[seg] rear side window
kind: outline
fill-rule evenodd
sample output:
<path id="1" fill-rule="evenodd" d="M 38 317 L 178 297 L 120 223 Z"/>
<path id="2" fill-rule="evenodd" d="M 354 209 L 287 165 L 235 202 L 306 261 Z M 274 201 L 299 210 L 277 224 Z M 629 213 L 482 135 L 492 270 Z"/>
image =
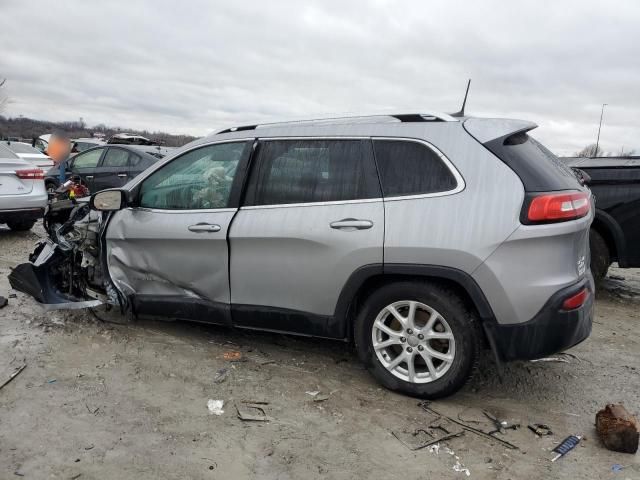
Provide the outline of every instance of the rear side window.
<path id="1" fill-rule="evenodd" d="M 379 186 L 369 145 L 364 140 L 274 140 L 261 143 L 257 166 L 252 173 L 247 190 L 245 205 L 272 205 L 354 200 L 380 197 Z"/>
<path id="2" fill-rule="evenodd" d="M 102 167 L 127 167 L 129 163 L 129 152 L 125 150 L 117 148 L 109 148 L 103 159 L 102 163 Z"/>
<path id="3" fill-rule="evenodd" d="M 456 180 L 449 168 L 445 165 L 441 157 L 433 150 L 424 144 L 412 141 L 400 140 L 374 140 L 374 148 L 376 161 L 380 175 L 384 197 L 426 194 L 450 191 L 456 188 L 457 184 Z"/>
<path id="4" fill-rule="evenodd" d="M 581 186 L 574 172 L 563 162 L 544 146 L 524 132 L 520 132 L 515 134 L 489 141 L 484 144 L 487 148 L 512 169 L 520 178 L 527 192 L 536 192 L 579 189 Z"/>

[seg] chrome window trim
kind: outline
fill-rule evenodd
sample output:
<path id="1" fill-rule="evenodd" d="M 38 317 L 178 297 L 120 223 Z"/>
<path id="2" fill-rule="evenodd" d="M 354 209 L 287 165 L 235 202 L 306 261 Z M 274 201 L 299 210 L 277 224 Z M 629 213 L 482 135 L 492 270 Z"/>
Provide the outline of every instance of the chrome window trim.
<path id="1" fill-rule="evenodd" d="M 456 181 L 456 187 L 450 190 L 421 194 L 398 195 L 390 197 L 384 197 L 385 202 L 416 199 L 442 197 L 456 194 L 461 192 L 467 187 L 463 177 L 457 169 L 444 153 L 434 145 L 426 140 L 408 137 L 379 137 L 375 136 L 371 137 L 372 143 L 374 140 L 405 141 L 422 144 L 434 152 L 446 166 L 454 177 Z M 375 154 L 375 146 L 374 151 Z"/>

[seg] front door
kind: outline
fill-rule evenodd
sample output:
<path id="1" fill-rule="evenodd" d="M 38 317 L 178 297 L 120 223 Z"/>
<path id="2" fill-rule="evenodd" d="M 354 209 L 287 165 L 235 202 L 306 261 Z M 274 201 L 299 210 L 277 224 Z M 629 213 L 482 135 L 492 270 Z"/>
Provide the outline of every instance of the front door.
<path id="1" fill-rule="evenodd" d="M 334 315 L 340 293 L 350 276 L 364 265 L 383 265 L 384 208 L 369 139 L 313 139 L 279 140 L 262 140 L 258 146 L 257 161 L 252 165 L 244 204 L 234 220 L 229 237 L 231 249 L 230 281 L 233 322 L 240 326 L 272 330 L 287 331 L 331 337 L 344 337 L 344 324 L 335 321 Z"/>
<path id="2" fill-rule="evenodd" d="M 104 151 L 104 148 L 95 148 L 79 154 L 72 158 L 70 161 L 69 171 L 66 177 L 68 181 L 71 175 L 80 176 L 82 181 L 88 188 L 90 192 L 94 192 L 94 179 L 95 171 L 98 165 Z"/>
<path id="3" fill-rule="evenodd" d="M 110 223 L 107 232 L 108 262 L 111 276 L 121 291 L 131 297 L 137 313 L 168 316 L 184 319 L 229 324 L 229 296 L 227 232 L 237 209 L 237 201 L 243 169 L 251 149 L 251 142 L 243 141 L 207 145 L 186 152 L 153 172 L 140 183 L 137 206 L 117 212 Z"/>

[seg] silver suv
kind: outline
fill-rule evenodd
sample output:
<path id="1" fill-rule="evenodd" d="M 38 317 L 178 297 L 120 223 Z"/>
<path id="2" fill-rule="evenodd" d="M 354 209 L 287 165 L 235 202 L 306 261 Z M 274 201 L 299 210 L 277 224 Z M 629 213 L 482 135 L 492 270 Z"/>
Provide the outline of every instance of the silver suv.
<path id="1" fill-rule="evenodd" d="M 593 283 L 589 268 L 588 232 L 592 217 L 591 193 L 561 161 L 526 133 L 537 126 L 527 121 L 471 118 L 429 113 L 327 119 L 231 128 L 193 142 L 153 166 L 120 189 L 96 193 L 88 205 L 80 206 L 47 221 L 52 238 L 37 248 L 30 260 L 11 273 L 12 284 L 53 308 L 70 306 L 67 302 L 109 302 L 137 315 L 156 315 L 249 328 L 353 341 L 368 370 L 386 387 L 420 397 L 433 398 L 448 395 L 460 388 L 475 370 L 481 348 L 491 348 L 498 361 L 539 358 L 577 344 L 591 334 Z"/>

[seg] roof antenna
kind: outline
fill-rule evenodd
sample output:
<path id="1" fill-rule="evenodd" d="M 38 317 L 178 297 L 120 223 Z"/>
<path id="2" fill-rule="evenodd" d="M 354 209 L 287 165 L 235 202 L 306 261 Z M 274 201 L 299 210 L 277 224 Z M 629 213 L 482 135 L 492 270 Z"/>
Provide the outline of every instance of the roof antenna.
<path id="1" fill-rule="evenodd" d="M 455 113 L 451 114 L 452 117 L 463 117 L 465 109 L 467 98 L 469 91 L 471 80 L 472 79 L 469 79 L 467 85 L 465 94 L 462 106 L 460 111 Z"/>

